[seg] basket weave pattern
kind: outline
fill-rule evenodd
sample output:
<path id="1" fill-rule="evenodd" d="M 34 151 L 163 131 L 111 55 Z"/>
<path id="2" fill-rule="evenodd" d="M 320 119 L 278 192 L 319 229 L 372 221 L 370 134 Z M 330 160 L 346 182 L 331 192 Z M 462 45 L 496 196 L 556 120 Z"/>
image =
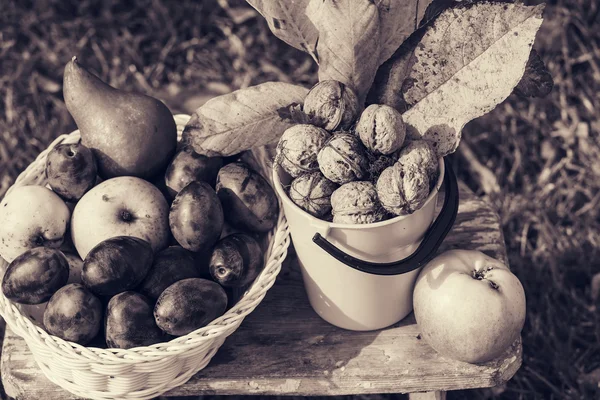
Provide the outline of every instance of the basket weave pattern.
<path id="1" fill-rule="evenodd" d="M 150 346 L 131 349 L 105 349 L 86 347 L 49 335 L 21 313 L 17 305 L 13 304 L 0 292 L 0 313 L 14 332 L 24 338 L 40 368 L 51 381 L 78 396 L 97 399 L 147 399 L 155 397 L 184 383 L 197 372 L 205 367 L 228 336 L 238 328 L 245 317 L 254 310 L 274 283 L 286 256 L 290 241 L 287 223 L 280 206 L 280 213 L 277 225 L 268 235 L 269 246 L 265 256 L 265 267 L 251 286 L 231 309 L 205 327 L 171 341 Z M 18 178 L 7 194 L 15 187 L 26 185 L 45 185 L 45 163 L 48 152 L 59 143 L 76 143 L 80 138 L 79 131 L 58 137 Z M 263 176 L 271 177 L 268 171 L 270 167 L 269 159 L 260 150 L 252 153 Z M 189 115 L 175 115 L 179 138 Z M 0 258 L 0 267 L 6 269 L 6 262 Z"/>

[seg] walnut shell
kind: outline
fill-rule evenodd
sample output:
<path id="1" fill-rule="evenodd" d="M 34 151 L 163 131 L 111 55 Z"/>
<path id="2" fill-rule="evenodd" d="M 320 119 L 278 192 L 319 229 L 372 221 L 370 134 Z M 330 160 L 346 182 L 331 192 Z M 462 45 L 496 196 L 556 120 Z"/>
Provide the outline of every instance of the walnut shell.
<path id="1" fill-rule="evenodd" d="M 384 209 L 395 215 L 403 215 L 410 214 L 422 207 L 429 195 L 429 179 L 425 170 L 417 165 L 404 165 L 399 162 L 393 165 L 382 172 L 377 182 L 376 188 L 378 197 Z"/>
<path id="2" fill-rule="evenodd" d="M 400 149 L 404 143 L 406 132 L 406 127 L 403 121 L 402 116 L 396 109 L 386 105 L 372 104 L 365 109 L 361 115 L 356 127 L 356 131 L 365 147 L 374 153 L 388 155 Z"/>
<path id="3" fill-rule="evenodd" d="M 320 151 L 317 158 L 320 170 L 324 176 L 335 183 L 342 184 L 366 178 L 368 174 L 369 163 L 366 151 L 358 138 L 354 134 L 344 133 L 335 134 Z"/>
<path id="4" fill-rule="evenodd" d="M 325 144 L 331 135 L 325 130 L 308 124 L 300 124 L 289 128 L 284 132 L 279 141 L 276 150 L 276 163 L 279 165 L 294 178 L 304 173 L 315 172 L 319 172 L 319 166 L 317 162 L 317 157 L 318 153 Z"/>
<path id="5" fill-rule="evenodd" d="M 321 217 L 330 212 L 332 208 L 331 203 L 330 196 L 339 186 L 326 178 L 319 172 L 315 172 L 301 175 L 292 181 L 289 191 L 289 197 L 294 203 L 310 214 L 316 217 Z"/>
<path id="6" fill-rule="evenodd" d="M 333 219 L 333 223 L 359 224 L 364 224 L 378 222 L 386 218 L 386 212 L 382 207 L 378 198 L 376 188 L 371 182 L 365 181 L 357 181 L 344 184 L 334 192 L 331 197 Z"/>
<path id="7" fill-rule="evenodd" d="M 309 118 L 314 125 L 321 127 L 329 131 L 349 129 L 359 113 L 359 104 L 357 96 L 352 89 L 340 82 L 333 80 L 325 80 L 316 84 L 309 92 L 305 98 L 303 106 L 303 111 Z"/>
<path id="8" fill-rule="evenodd" d="M 398 162 L 406 166 L 413 165 L 417 166 L 425 170 L 429 179 L 429 184 L 434 186 L 437 181 L 439 172 L 439 161 L 436 152 L 429 142 L 424 140 L 415 140 L 410 142 L 399 152 Z"/>

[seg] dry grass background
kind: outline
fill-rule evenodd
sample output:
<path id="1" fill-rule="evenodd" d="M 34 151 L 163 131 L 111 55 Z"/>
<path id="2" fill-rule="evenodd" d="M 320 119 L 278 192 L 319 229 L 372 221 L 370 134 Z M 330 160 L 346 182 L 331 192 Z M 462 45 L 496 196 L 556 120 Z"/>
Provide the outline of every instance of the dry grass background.
<path id="1" fill-rule="evenodd" d="M 453 158 L 458 175 L 498 210 L 502 222 L 512 268 L 525 285 L 528 301 L 528 316 L 524 331 L 524 365 L 506 387 L 450 393 L 449 398 L 552 399 L 591 399 L 600 397 L 600 274 L 600 12 L 598 0 L 549 0 L 544 22 L 535 46 L 555 79 L 555 90 L 544 99 L 524 99 L 512 96 L 488 115 L 467 126 L 461 148 Z M 52 139 L 75 128 L 61 97 L 63 65 L 75 54 L 101 77 L 116 87 L 144 92 L 163 99 L 176 111 L 189 111 L 211 96 L 273 79 L 310 85 L 316 81 L 316 69 L 309 57 L 293 49 L 271 35 L 264 21 L 241 0 L 141 0 L 128 2 L 95 0 L 63 1 L 2 0 L 0 8 L 0 197 L 19 174 Z"/>

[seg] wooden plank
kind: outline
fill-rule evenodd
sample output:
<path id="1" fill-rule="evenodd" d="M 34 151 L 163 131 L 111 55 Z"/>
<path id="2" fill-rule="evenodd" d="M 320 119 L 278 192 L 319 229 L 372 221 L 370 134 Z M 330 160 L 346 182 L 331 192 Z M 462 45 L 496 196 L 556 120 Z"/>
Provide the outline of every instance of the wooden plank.
<path id="1" fill-rule="evenodd" d="M 197 374 L 187 383 L 166 394 L 173 396 L 244 394 L 267 395 L 330 395 L 425 392 L 496 386 L 502 384 L 512 377 L 521 365 L 521 344 L 519 340 L 498 359 L 482 365 L 468 364 L 441 357 L 420 338 L 419 329 L 412 315 L 390 328 L 373 332 L 350 332 L 335 327 L 321 320 L 309 305 L 294 258 L 289 256 L 277 282 L 254 312 L 246 318 L 241 327 L 228 339 L 208 366 Z M 453 248 L 479 249 L 494 257 L 506 261 L 504 242 L 497 215 L 462 184 L 460 184 L 461 203 L 456 223 L 439 251 Z M 8 395 L 20 399 L 72 399 L 76 398 L 47 380 L 37 367 L 23 340 L 7 330 L 2 360 L 2 378 Z"/>

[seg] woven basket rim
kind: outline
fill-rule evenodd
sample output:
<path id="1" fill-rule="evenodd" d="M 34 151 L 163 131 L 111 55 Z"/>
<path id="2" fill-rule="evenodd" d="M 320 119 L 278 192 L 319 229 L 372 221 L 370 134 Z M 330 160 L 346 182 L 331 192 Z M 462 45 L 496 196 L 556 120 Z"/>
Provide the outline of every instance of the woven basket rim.
<path id="1" fill-rule="evenodd" d="M 153 361 L 168 356 L 174 356 L 189 349 L 193 349 L 204 343 L 220 339 L 222 333 L 235 324 L 240 325 L 243 320 L 262 300 L 275 281 L 287 252 L 290 242 L 289 231 L 283 209 L 280 204 L 277 224 L 270 232 L 269 245 L 264 255 L 264 265 L 262 270 L 251 285 L 238 300 L 234 306 L 205 326 L 189 333 L 166 342 L 126 349 L 90 347 L 64 340 L 47 332 L 35 324 L 19 310 L 17 306 L 7 299 L 0 290 L 0 313 L 4 318 L 8 326 L 27 341 L 32 339 L 43 340 L 46 344 L 50 341 L 74 357 L 84 357 L 90 362 L 100 361 L 104 364 L 112 364 L 137 363 L 147 361 Z M 79 140 L 79 129 L 72 132 L 59 136 L 22 172 L 8 191 L 5 196 L 19 183 L 36 164 L 44 162 L 48 151 L 64 141 L 75 142 Z M 185 114 L 174 114 L 174 118 L 177 123 L 178 132 L 192 116 Z M 7 317 L 8 311 L 16 316 L 17 322 L 24 325 L 24 330 L 16 329 L 11 324 L 12 319 Z M 258 284 L 260 278 L 271 276 L 264 285 Z M 283 248 L 275 253 L 277 247 Z M 257 293 L 259 297 L 253 298 Z M 248 307 L 245 311 L 241 309 Z"/>

